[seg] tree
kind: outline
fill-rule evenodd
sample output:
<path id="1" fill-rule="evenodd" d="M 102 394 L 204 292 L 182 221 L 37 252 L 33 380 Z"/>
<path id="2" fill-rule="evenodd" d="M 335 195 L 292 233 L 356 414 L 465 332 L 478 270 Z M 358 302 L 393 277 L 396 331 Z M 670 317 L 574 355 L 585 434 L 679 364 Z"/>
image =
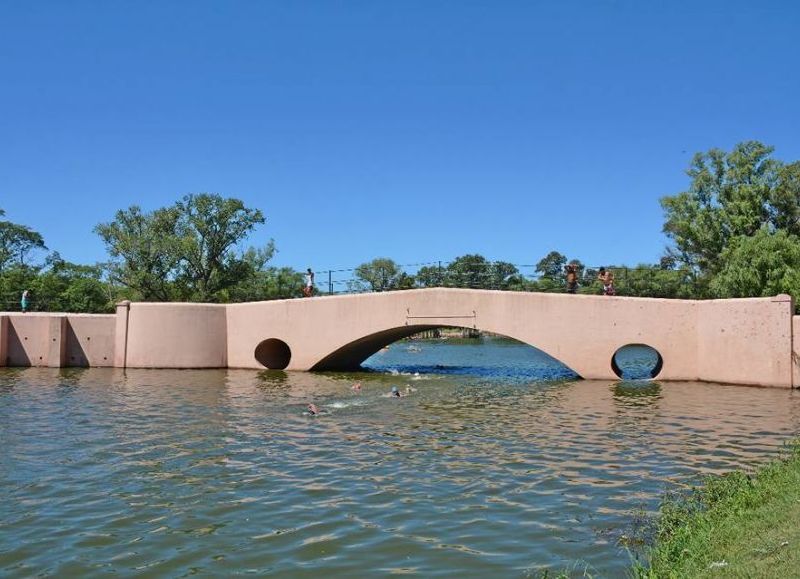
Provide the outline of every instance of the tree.
<path id="1" fill-rule="evenodd" d="M 553 281 L 563 278 L 564 274 L 564 267 L 567 262 L 566 256 L 556 251 L 551 251 L 536 264 L 536 272 L 541 274 L 541 277 Z"/>
<path id="2" fill-rule="evenodd" d="M 102 280 L 102 267 L 98 266 L 82 265 L 64 261 L 56 252 L 47 257 L 45 269 L 39 274 L 32 287 L 34 296 L 51 311 L 76 312 L 107 312 L 113 309 L 114 296 L 109 285 Z"/>
<path id="3" fill-rule="evenodd" d="M 112 222 L 98 224 L 94 230 L 102 238 L 111 257 L 107 267 L 111 279 L 135 291 L 140 299 L 147 301 L 169 301 L 175 297 L 175 290 L 172 283 L 177 272 L 181 257 L 182 243 L 177 233 L 177 225 L 180 217 L 178 207 L 161 208 L 149 213 L 143 213 L 140 207 L 132 205 L 129 209 L 117 211 Z"/>
<path id="4" fill-rule="evenodd" d="M 277 299 L 285 299 L 297 297 L 304 283 L 303 274 L 291 268 L 285 267 L 280 268 L 272 267 L 267 267 L 254 272 L 226 291 L 227 295 L 225 301 L 239 302 L 248 301 L 263 301 Z"/>
<path id="5" fill-rule="evenodd" d="M 798 164 L 786 165 L 771 157 L 774 149 L 756 141 L 737 144 L 729 154 L 717 149 L 695 155 L 687 174 L 691 179 L 689 189 L 677 195 L 664 197 L 661 201 L 666 217 L 663 230 L 675 245 L 669 250 L 677 260 L 701 273 L 712 275 L 725 265 L 721 255 L 735 238 L 753 236 L 765 227 L 770 231 L 783 230 L 798 235 L 800 208 L 800 168 Z"/>
<path id="6" fill-rule="evenodd" d="M 180 239 L 180 262 L 178 280 L 187 290 L 192 299 L 203 301 L 217 301 L 219 291 L 234 285 L 241 279 L 242 272 L 247 269 L 247 262 L 235 251 L 235 247 L 253 231 L 256 226 L 265 222 L 261 210 L 249 209 L 238 199 L 224 198 L 217 194 L 186 195 L 175 207 L 179 216 L 177 224 L 177 233 Z"/>
<path id="7" fill-rule="evenodd" d="M 491 263 L 491 268 L 489 269 L 490 277 L 489 281 L 490 285 L 490 289 L 507 290 L 510 284 L 518 284 L 519 280 L 517 276 L 519 275 L 519 271 L 516 266 L 508 262 L 500 261 L 496 261 Z"/>
<path id="8" fill-rule="evenodd" d="M 687 299 L 693 297 L 693 272 L 687 268 L 673 269 L 665 269 L 659 265 L 641 264 L 635 267 L 611 268 L 615 275 L 615 283 L 617 295 L 643 297 L 676 298 Z M 600 284 L 595 282 L 592 286 L 592 293 L 600 293 Z"/>
<path id="9" fill-rule="evenodd" d="M 484 256 L 477 254 L 469 254 L 458 257 L 448 264 L 445 279 L 445 285 L 451 287 L 481 289 L 491 285 L 491 263 Z"/>
<path id="10" fill-rule="evenodd" d="M 42 235 L 26 226 L 0 219 L 0 273 L 12 264 L 25 265 L 26 260 L 30 253 L 36 250 L 47 250 Z M 6 215 L 4 211 L 0 208 L 0 216 Z"/>
<path id="11" fill-rule="evenodd" d="M 417 284 L 421 287 L 442 287 L 445 283 L 445 276 L 446 270 L 439 266 L 424 266 L 418 270 L 415 276 Z"/>
<path id="12" fill-rule="evenodd" d="M 402 273 L 398 265 L 392 260 L 388 258 L 376 258 L 369 262 L 361 264 L 356 268 L 355 273 L 356 278 L 369 289 L 375 292 L 388 291 L 398 288 Z"/>
<path id="13" fill-rule="evenodd" d="M 785 293 L 793 295 L 796 299 L 800 299 L 800 271 L 797 266 L 800 262 L 800 238 L 781 229 L 772 234 L 766 226 L 750 237 L 740 236 L 730 246 L 725 249 L 721 257 L 723 265 L 709 285 L 713 295 L 720 298 L 770 296 Z"/>
<path id="14" fill-rule="evenodd" d="M 100 224 L 94 229 L 102 238 L 112 259 L 107 266 L 111 279 L 135 291 L 140 299 L 155 301 L 186 300 L 211 301 L 226 301 L 230 296 L 230 289 L 262 269 L 275 251 L 271 241 L 264 249 L 240 253 L 235 248 L 265 219 L 260 211 L 247 208 L 240 200 L 205 194 L 188 195 L 173 205 L 146 214 L 137 206 L 117 212 L 113 221 Z"/>

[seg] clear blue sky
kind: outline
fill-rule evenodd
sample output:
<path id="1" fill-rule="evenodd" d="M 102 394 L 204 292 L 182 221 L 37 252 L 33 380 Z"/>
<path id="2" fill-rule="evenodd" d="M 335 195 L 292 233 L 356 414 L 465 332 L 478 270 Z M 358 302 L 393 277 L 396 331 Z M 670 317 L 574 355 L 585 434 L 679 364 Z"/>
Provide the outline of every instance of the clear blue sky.
<path id="1" fill-rule="evenodd" d="M 379 255 L 404 263 L 451 258 L 473 252 L 518 263 L 534 263 L 552 248 L 594 264 L 656 262 L 665 246 L 659 197 L 683 190 L 688 182 L 684 172 L 693 152 L 755 138 L 775 146 L 779 159 L 800 160 L 799 4 L 792 1 L 641 2 L 632 1 L 232 1 L 48 2 L 0 0 L 0 204 L 9 218 L 41 231 L 50 247 L 74 262 L 103 261 L 106 251 L 92 229 L 120 209 L 136 203 L 149 210 L 172 202 L 187 192 L 218 192 L 264 210 L 268 222 L 250 240 L 255 245 L 274 237 L 279 251 L 274 264 L 320 269 L 353 266 Z"/>

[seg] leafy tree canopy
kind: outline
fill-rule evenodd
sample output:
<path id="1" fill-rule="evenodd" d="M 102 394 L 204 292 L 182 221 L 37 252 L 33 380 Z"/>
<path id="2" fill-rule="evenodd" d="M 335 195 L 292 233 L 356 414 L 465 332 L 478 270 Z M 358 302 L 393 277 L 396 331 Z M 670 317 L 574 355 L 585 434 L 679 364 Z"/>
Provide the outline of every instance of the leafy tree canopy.
<path id="1" fill-rule="evenodd" d="M 722 253 L 735 238 L 755 236 L 763 227 L 768 231 L 782 230 L 794 235 L 800 234 L 800 163 L 787 165 L 773 158 L 773 148 L 756 141 L 737 144 L 729 154 L 716 148 L 695 156 L 687 173 L 691 180 L 688 190 L 673 196 L 664 197 L 661 201 L 665 214 L 664 231 L 674 244 L 671 251 L 678 261 L 703 273 L 713 274 L 724 266 Z"/>
<path id="2" fill-rule="evenodd" d="M 363 263 L 356 268 L 354 273 L 360 285 L 372 291 L 378 292 L 399 289 L 406 277 L 396 262 L 388 258 L 376 258 L 369 262 Z"/>
<path id="3" fill-rule="evenodd" d="M 765 226 L 754 235 L 737 237 L 723 252 L 721 259 L 722 267 L 709 284 L 713 295 L 721 298 L 771 296 L 787 293 L 800 298 L 800 237 L 789 233 L 785 230 L 779 230 L 773 233 Z"/>
<path id="4" fill-rule="evenodd" d="M 563 279 L 564 273 L 564 267 L 567 262 L 567 257 L 556 251 L 551 251 L 536 264 L 536 272 L 540 274 L 542 277 L 550 280 Z"/>

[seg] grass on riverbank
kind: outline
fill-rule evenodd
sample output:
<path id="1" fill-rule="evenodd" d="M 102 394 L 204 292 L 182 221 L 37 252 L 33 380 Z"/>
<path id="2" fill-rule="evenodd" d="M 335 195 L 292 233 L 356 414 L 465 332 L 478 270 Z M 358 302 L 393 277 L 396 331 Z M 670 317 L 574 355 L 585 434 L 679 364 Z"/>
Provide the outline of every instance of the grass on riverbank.
<path id="1" fill-rule="evenodd" d="M 650 567 L 636 566 L 632 574 L 639 579 L 713 577 L 800 577 L 800 440 L 788 447 L 781 458 L 762 467 L 753 473 L 735 472 L 722 476 L 710 477 L 690 494 L 667 499 L 661 508 L 655 546 L 649 551 Z"/>

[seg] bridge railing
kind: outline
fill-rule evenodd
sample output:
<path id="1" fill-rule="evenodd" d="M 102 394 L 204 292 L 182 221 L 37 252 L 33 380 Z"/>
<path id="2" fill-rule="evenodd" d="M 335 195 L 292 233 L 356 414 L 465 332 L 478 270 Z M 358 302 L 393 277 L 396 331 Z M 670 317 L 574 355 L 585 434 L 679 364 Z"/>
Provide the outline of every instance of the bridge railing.
<path id="1" fill-rule="evenodd" d="M 395 268 L 374 269 L 346 268 L 316 270 L 315 275 L 316 293 L 320 295 L 333 295 L 387 291 L 433 287 L 445 287 L 515 291 L 566 292 L 566 272 L 561 268 L 546 273 L 538 270 L 536 264 L 514 264 L 507 262 L 481 262 L 473 263 L 438 261 L 399 265 Z M 653 266 L 605 266 L 614 276 L 617 295 L 631 295 L 649 297 L 682 298 L 699 297 L 696 277 L 688 270 L 670 269 Z M 598 277 L 600 266 L 581 266 L 578 270 L 578 294 L 602 294 L 602 284 Z"/>

